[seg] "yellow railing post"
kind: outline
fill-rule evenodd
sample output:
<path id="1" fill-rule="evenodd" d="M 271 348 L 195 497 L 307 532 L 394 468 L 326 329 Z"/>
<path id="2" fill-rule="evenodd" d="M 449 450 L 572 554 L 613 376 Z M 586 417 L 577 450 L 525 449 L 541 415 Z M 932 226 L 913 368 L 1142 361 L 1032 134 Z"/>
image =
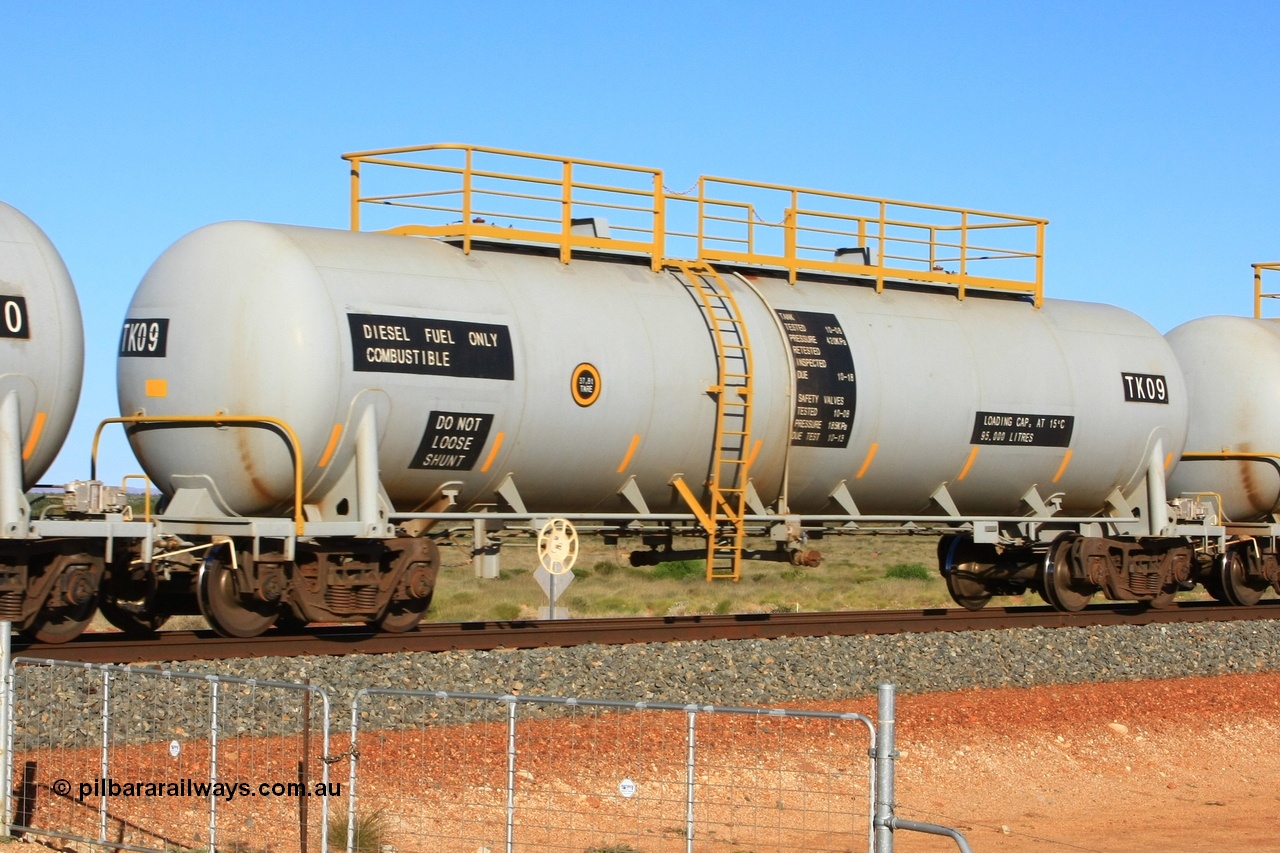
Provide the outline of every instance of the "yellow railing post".
<path id="1" fill-rule="evenodd" d="M 651 255 L 651 270 L 656 273 L 662 270 L 662 259 L 666 257 L 665 247 L 666 231 L 665 208 L 665 191 L 662 171 L 655 171 L 654 176 L 654 194 L 653 247 Z"/>
<path id="2" fill-rule="evenodd" d="M 797 249 L 796 220 L 796 210 L 793 201 L 793 206 L 784 211 L 783 223 L 784 233 L 784 263 L 788 271 L 788 280 L 791 285 L 796 283 L 798 270 L 796 260 Z"/>
<path id="3" fill-rule="evenodd" d="M 572 166 L 570 160 L 563 161 L 561 226 L 562 230 L 560 253 L 560 260 L 567 265 L 571 259 L 571 247 L 570 243 L 572 224 Z"/>
<path id="4" fill-rule="evenodd" d="M 350 231 L 360 231 L 360 193 L 359 189 L 360 181 L 360 162 L 357 158 L 351 160 L 350 176 L 351 180 L 350 185 Z"/>
<path id="5" fill-rule="evenodd" d="M 148 524 L 151 520 L 151 482 L 149 478 L 146 474 L 130 474 L 123 477 L 121 483 L 121 488 L 127 490 L 127 485 L 130 481 L 141 480 L 144 484 L 144 519 Z"/>
<path id="6" fill-rule="evenodd" d="M 1280 294 L 1275 293 L 1267 293 L 1263 291 L 1263 272 L 1268 271 L 1280 271 L 1280 263 L 1275 262 L 1265 263 L 1256 263 L 1252 265 L 1254 272 L 1254 318 L 1262 319 L 1262 300 L 1266 298 L 1277 298 Z"/>
<path id="7" fill-rule="evenodd" d="M 1037 240 L 1035 286 L 1035 307 L 1040 308 L 1043 303 L 1043 293 L 1045 246 L 1045 222 L 1040 220 L 1037 224 Z"/>
<path id="8" fill-rule="evenodd" d="M 886 238 L 886 221 L 887 217 L 886 202 L 882 200 L 879 203 L 878 240 L 878 255 L 876 287 L 877 294 L 883 292 L 885 279 L 885 261 L 887 253 Z"/>
<path id="9" fill-rule="evenodd" d="M 703 260 L 704 248 L 705 199 L 706 196 L 705 181 L 705 176 L 700 176 L 698 180 L 697 221 L 697 233 L 696 256 L 699 260 Z"/>
<path id="10" fill-rule="evenodd" d="M 471 148 L 467 148 L 465 152 L 464 168 L 462 178 L 463 182 L 462 191 L 462 230 L 464 255 L 471 252 L 472 186 L 473 152 Z"/>
<path id="11" fill-rule="evenodd" d="M 960 278 L 958 282 L 958 298 L 962 301 L 965 297 L 965 284 L 967 272 L 968 223 L 968 215 L 967 211 L 961 211 L 960 239 L 960 249 L 959 268 Z"/>
<path id="12" fill-rule="evenodd" d="M 1253 264 L 1254 280 L 1254 319 L 1261 319 L 1262 315 L 1261 305 L 1262 303 L 1262 264 Z"/>

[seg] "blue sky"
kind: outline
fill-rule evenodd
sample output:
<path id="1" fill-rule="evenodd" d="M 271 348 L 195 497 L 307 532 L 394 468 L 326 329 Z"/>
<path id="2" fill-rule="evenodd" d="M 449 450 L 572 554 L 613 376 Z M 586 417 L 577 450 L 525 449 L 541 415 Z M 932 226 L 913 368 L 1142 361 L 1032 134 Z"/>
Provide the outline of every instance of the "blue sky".
<path id="1" fill-rule="evenodd" d="M 1162 331 L 1200 315 L 1251 311 L 1250 262 L 1280 259 L 1280 59 L 1270 42 L 1280 23 L 1280 3 L 1135 2 L 631 3 L 627 2 L 251 3 L 42 3 L 11 0 L 0 11 L 0 198 L 31 216 L 58 246 L 78 286 L 86 322 L 86 379 L 76 426 L 46 482 L 87 476 L 91 431 L 101 418 L 116 415 L 114 351 L 121 322 L 135 286 L 158 254 L 187 231 L 217 220 L 248 219 L 340 227 L 347 221 L 345 151 L 442 141 L 459 141 L 659 167 L 676 189 L 707 173 L 1049 218 L 1045 288 L 1050 296 L 1113 303 L 1140 313 Z M 104 446 L 103 473 L 113 479 L 134 465 L 122 440 Z"/>

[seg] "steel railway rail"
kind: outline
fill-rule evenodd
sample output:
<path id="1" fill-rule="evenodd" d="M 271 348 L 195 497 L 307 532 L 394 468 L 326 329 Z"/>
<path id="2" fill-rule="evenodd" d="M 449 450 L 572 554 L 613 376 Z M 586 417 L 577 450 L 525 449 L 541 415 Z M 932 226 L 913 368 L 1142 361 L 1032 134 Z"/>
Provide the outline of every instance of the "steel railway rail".
<path id="1" fill-rule="evenodd" d="M 1037 627 L 1077 627 L 1188 622 L 1217 622 L 1280 619 L 1280 599 L 1269 599 L 1247 609 L 1204 601 L 1178 603 L 1166 609 L 1151 609 L 1129 603 L 1096 604 L 1078 612 L 1060 612 L 1049 606 L 991 608 L 980 611 L 945 608 L 916 610 L 709 615 L 447 623 L 425 623 L 410 633 L 388 633 L 351 625 L 314 627 L 299 633 L 270 632 L 254 639 L 225 638 L 208 631 L 163 631 L 150 638 L 129 638 L 113 632 L 87 633 L 67 644 L 26 643 L 15 639 L 14 653 L 30 657 L 98 663 L 121 663 L 284 656 L 380 654 L 403 652 L 432 653 L 453 650 L 483 650 L 706 640 L 968 631 Z"/>

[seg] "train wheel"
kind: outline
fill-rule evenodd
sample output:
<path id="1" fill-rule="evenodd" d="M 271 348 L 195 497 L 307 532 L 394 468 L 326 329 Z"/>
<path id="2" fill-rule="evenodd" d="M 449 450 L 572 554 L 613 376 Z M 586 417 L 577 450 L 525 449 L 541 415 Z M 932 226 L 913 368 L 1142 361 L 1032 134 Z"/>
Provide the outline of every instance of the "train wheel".
<path id="1" fill-rule="evenodd" d="M 38 613 L 30 624 L 23 629 L 23 633 L 37 641 L 48 644 L 60 644 L 68 642 L 79 636 L 88 627 L 97 611 L 96 596 L 91 600 L 72 608 L 60 608 L 54 611 Z"/>
<path id="2" fill-rule="evenodd" d="M 968 610 L 976 611 L 985 607 L 992 596 L 982 578 L 972 571 L 974 564 L 970 552 L 973 543 L 968 535 L 961 534 L 944 537 L 940 540 L 938 548 L 939 564 L 940 571 L 946 581 L 948 592 L 956 603 Z"/>
<path id="3" fill-rule="evenodd" d="M 1059 611 L 1075 612 L 1083 609 L 1092 597 L 1092 592 L 1087 594 L 1079 592 L 1071 586 L 1070 565 L 1072 545 L 1079 537 L 1073 533 L 1064 533 L 1054 540 L 1045 556 L 1041 573 L 1041 592 L 1046 601 Z"/>
<path id="4" fill-rule="evenodd" d="M 235 572 L 212 553 L 225 552 L 225 548 L 211 553 L 201 565 L 197 582 L 197 598 L 201 613 L 216 633 L 226 637 L 248 638 L 260 635 L 274 624 L 278 616 L 279 604 L 256 601 L 248 596 L 243 596 L 236 590 Z"/>
<path id="5" fill-rule="evenodd" d="M 153 634 L 170 618 L 170 614 L 159 607 L 157 599 L 157 578 L 149 574 L 144 581 L 108 582 L 101 591 L 100 611 L 110 624 L 130 636 L 147 636 Z"/>
<path id="6" fill-rule="evenodd" d="M 392 633 L 403 633 L 415 629 L 422 620 L 430 606 L 431 595 L 427 595 L 425 599 L 415 599 L 405 602 L 393 602 L 386 613 L 373 624 L 380 630 Z"/>
<path id="7" fill-rule="evenodd" d="M 1268 585 L 1264 582 L 1259 586 L 1251 583 L 1247 577 L 1247 567 L 1246 560 L 1252 559 L 1252 555 L 1242 554 L 1241 549 L 1233 548 L 1221 555 L 1215 563 L 1215 574 L 1223 594 L 1222 600 L 1236 606 L 1253 606 L 1259 602 Z"/>
<path id="8" fill-rule="evenodd" d="M 90 624 L 97 612 L 100 592 L 99 586 L 102 573 L 102 564 L 100 559 L 87 554 L 57 555 L 46 568 L 47 572 L 55 575 L 56 594 L 51 593 L 50 599 L 55 605 L 46 607 L 29 617 L 21 626 L 21 632 L 37 641 L 50 644 L 66 643 L 78 637 Z"/>

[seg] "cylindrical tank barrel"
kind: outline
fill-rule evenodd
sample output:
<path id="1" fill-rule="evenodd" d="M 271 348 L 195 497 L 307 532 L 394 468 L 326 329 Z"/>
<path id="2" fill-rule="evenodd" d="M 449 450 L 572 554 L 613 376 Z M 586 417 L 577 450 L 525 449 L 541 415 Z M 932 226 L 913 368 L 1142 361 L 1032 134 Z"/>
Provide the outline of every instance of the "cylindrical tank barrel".
<path id="1" fill-rule="evenodd" d="M 1280 362 L 1280 324 L 1273 320 L 1223 316 L 1213 316 L 1188 321 L 1165 335 L 1180 363 L 1193 404 L 1189 418 L 1187 453 L 1224 454 L 1229 458 L 1188 460 L 1179 465 L 1169 482 L 1170 494 L 1220 495 L 1225 520 L 1240 522 L 1261 521 L 1280 510 L 1280 460 L 1266 454 L 1280 454 L 1280 378 L 1273 366 Z"/>
<path id="2" fill-rule="evenodd" d="M 648 259 L 598 255 L 565 263 L 531 247 L 482 245 L 465 255 L 457 245 L 428 239 L 238 222 L 205 227 L 183 238 L 158 259 L 138 289 L 125 322 L 118 371 L 121 413 L 270 415 L 292 424 L 301 443 L 307 500 L 325 493 L 348 466 L 367 410 L 375 411 L 381 482 L 399 511 L 420 510 L 447 488 L 464 508 L 496 502 L 495 493 L 509 476 L 530 511 L 632 512 L 636 493 L 652 512 L 685 511 L 672 480 L 679 477 L 696 489 L 707 480 L 717 457 L 715 387 L 721 380 L 712 323 L 686 277 L 671 270 L 652 272 Z M 1022 300 L 888 287 L 883 293 L 851 280 L 802 280 L 794 285 L 764 270 L 743 275 L 722 270 L 751 343 L 750 479 L 763 502 L 808 514 L 841 514 L 851 498 L 863 514 L 936 512 L 941 491 L 962 514 L 1025 514 L 1027 491 L 1062 496 L 1063 510 L 1097 513 L 1115 490 L 1128 494 L 1141 482 L 1156 442 L 1176 456 L 1186 436 L 1186 398 L 1175 360 L 1163 338 L 1145 321 L 1116 307 L 1049 300 L 1041 310 Z M 163 490 L 210 483 L 227 507 L 246 515 L 280 507 L 292 494 L 291 460 L 283 441 L 266 429 L 134 429 L 130 437 L 141 463 Z"/>
<path id="3" fill-rule="evenodd" d="M 76 291 L 62 258 L 43 231 L 25 215 L 9 205 L 0 202 L 0 411 L 6 420 L 16 414 L 17 436 L 8 436 L 7 423 L 0 426 L 10 446 L 6 452 L 16 453 L 21 461 L 22 489 L 34 485 L 53 462 L 70 428 L 78 402 L 83 370 L 83 331 Z"/>

